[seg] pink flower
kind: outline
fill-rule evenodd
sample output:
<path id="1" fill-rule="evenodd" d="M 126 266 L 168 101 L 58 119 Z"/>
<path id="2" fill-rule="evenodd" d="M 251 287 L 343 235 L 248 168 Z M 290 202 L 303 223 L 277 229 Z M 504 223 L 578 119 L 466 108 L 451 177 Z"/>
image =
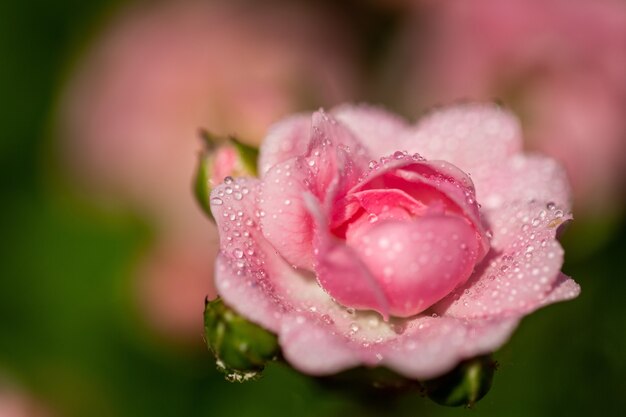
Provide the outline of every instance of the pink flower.
<path id="1" fill-rule="evenodd" d="M 563 170 L 551 159 L 521 153 L 522 138 L 516 118 L 495 106 L 472 104 L 435 111 L 413 127 L 380 109 L 343 106 L 327 113 L 296 115 L 273 126 L 262 145 L 259 163 L 260 178 L 228 178 L 211 194 L 211 206 L 220 234 L 220 251 L 216 263 L 215 281 L 219 293 L 232 308 L 278 335 L 284 356 L 297 369 L 315 375 L 329 374 L 361 364 L 386 366 L 410 378 L 430 378 L 446 372 L 462 359 L 495 350 L 505 342 L 523 316 L 544 305 L 578 296 L 579 286 L 560 272 L 564 254 L 556 238 L 557 228 L 569 218 L 569 189 Z"/>
<path id="2" fill-rule="evenodd" d="M 138 298 L 153 326 L 197 341 L 202 328 L 201 313 L 205 294 L 215 294 L 211 285 L 212 261 L 206 250 L 215 251 L 217 244 L 214 229 L 194 201 L 190 189 L 199 148 L 198 129 L 207 126 L 217 135 L 238 134 L 240 139 L 253 143 L 259 142 L 270 123 L 287 114 L 313 106 L 330 105 L 353 96 L 357 77 L 352 64 L 355 52 L 349 35 L 324 8 L 312 8 L 299 2 L 280 1 L 260 6 L 257 2 L 242 0 L 224 2 L 187 0 L 183 1 L 142 2 L 123 7 L 80 61 L 61 98 L 60 117 L 61 154 L 63 165 L 82 189 L 104 202 L 131 206 L 155 227 L 155 249 L 146 253 L 137 271 L 140 277 Z M 220 156 L 220 168 L 233 161 L 226 152 Z"/>
<path id="3" fill-rule="evenodd" d="M 526 148 L 543 152 L 563 163 L 570 177 L 576 201 L 585 214 L 600 214 L 612 210 L 625 195 L 626 161 L 626 37 L 626 2 L 619 0 L 479 0 L 470 2 L 452 0 L 427 3 L 428 7 L 418 7 L 417 22 L 425 23 L 408 25 L 399 43 L 396 67 L 405 74 L 404 105 L 412 111 L 440 102 L 444 103 L 460 99 L 486 100 L 499 99 L 523 116 L 523 127 L 527 141 Z"/>

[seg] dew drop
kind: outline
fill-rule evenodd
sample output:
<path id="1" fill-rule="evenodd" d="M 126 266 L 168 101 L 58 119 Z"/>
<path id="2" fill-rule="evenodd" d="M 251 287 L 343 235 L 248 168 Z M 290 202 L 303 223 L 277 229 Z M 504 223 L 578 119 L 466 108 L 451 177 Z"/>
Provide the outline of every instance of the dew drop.
<path id="1" fill-rule="evenodd" d="M 393 157 L 398 160 L 402 159 L 407 155 L 406 151 L 396 151 L 395 153 L 394 151 Z"/>
<path id="2" fill-rule="evenodd" d="M 230 176 L 226 176 L 224 179 L 224 183 L 227 184 L 232 184 L 234 181 L 232 177 Z"/>
<path id="3" fill-rule="evenodd" d="M 223 204 L 223 200 L 219 198 L 215 197 L 210 200 L 212 205 L 221 205 Z"/>

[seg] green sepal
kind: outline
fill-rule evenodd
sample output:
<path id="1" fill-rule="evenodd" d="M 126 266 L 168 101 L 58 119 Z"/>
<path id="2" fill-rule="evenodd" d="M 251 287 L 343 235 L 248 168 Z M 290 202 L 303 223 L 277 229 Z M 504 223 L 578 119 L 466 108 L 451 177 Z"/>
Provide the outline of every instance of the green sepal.
<path id="1" fill-rule="evenodd" d="M 203 212 L 212 220 L 214 220 L 210 206 L 210 191 L 211 193 L 209 174 L 210 171 L 209 162 L 205 151 L 201 151 L 198 156 L 198 161 L 193 186 L 194 195 Z"/>
<path id="2" fill-rule="evenodd" d="M 496 362 L 492 359 L 491 355 L 483 355 L 462 362 L 450 372 L 442 376 L 430 380 L 422 381 L 422 386 L 425 393 L 430 399 L 442 405 L 449 406 L 462 406 L 471 407 L 478 401 L 485 396 L 491 387 L 494 373 L 496 368 Z"/>
<path id="3" fill-rule="evenodd" d="M 210 301 L 205 300 L 204 322 L 205 338 L 208 347 L 215 356 L 218 369 L 226 374 L 226 380 L 241 382 L 258 378 L 267 363 L 276 358 L 279 353 L 279 348 L 277 336 L 256 324 L 249 321 L 224 304 L 221 298 Z"/>
<path id="4" fill-rule="evenodd" d="M 238 153 L 243 166 L 242 165 L 242 169 L 250 175 L 254 176 L 258 176 L 258 164 L 259 150 L 251 146 L 241 142 L 237 138 L 230 136 L 229 140 L 233 145 L 236 149 Z"/>

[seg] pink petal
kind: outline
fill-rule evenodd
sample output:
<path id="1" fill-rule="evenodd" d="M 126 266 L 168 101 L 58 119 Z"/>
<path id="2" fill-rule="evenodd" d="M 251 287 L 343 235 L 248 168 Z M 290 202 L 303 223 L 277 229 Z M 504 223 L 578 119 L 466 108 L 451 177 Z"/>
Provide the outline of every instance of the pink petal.
<path id="1" fill-rule="evenodd" d="M 297 156 L 302 156 L 307 152 L 311 136 L 311 118 L 310 114 L 300 114 L 283 120 L 275 124 L 271 127 L 260 148 L 259 161 L 259 175 L 262 177 L 275 165 Z"/>
<path id="2" fill-rule="evenodd" d="M 482 177 L 475 178 L 476 192 L 478 200 L 482 204 L 484 212 L 496 212 L 503 206 L 511 202 L 522 202 L 539 201 L 547 204 L 551 202 L 555 204 L 557 209 L 565 211 L 570 211 L 570 187 L 566 172 L 557 162 L 549 158 L 537 155 L 528 155 L 518 154 L 501 162 Z"/>
<path id="3" fill-rule="evenodd" d="M 475 226 L 477 239 L 481 242 L 481 252 L 478 259 L 482 259 L 489 249 L 489 243 L 479 211 L 473 184 L 469 177 L 455 166 L 443 161 L 425 161 L 419 156 L 409 156 L 397 151 L 392 157 L 382 159 L 383 163 L 379 164 L 370 164 L 370 169 L 356 186 L 349 191 L 349 195 L 354 195 L 363 190 L 378 189 L 399 189 L 404 191 L 429 210 L 438 210 L 463 215 Z"/>
<path id="4" fill-rule="evenodd" d="M 312 115 L 312 136 L 307 157 L 307 163 L 310 168 L 311 176 L 309 188 L 321 201 L 325 203 L 327 193 L 332 189 L 332 195 L 342 195 L 355 184 L 358 179 L 366 169 L 368 163 L 371 159 L 367 150 L 350 131 L 350 130 L 326 113 L 321 110 Z"/>
<path id="5" fill-rule="evenodd" d="M 485 104 L 461 104 L 432 112 L 419 121 L 417 125 L 408 131 L 402 142 L 402 146 L 398 148 L 410 152 L 417 152 L 426 158 L 432 160 L 444 160 L 456 166 L 473 177 L 479 175 L 486 169 L 513 154 L 521 150 L 522 143 L 520 126 L 516 117 L 495 105 Z"/>
<path id="6" fill-rule="evenodd" d="M 558 226 L 569 217 L 556 212 L 548 210 L 543 203 L 511 203 L 488 215 L 494 235 L 492 241 L 493 249 L 466 284 L 440 302 L 435 310 L 440 314 L 463 318 L 519 315 L 536 309 L 559 276 L 563 260 L 563 251 L 555 237 Z"/>
<path id="7" fill-rule="evenodd" d="M 381 286 L 352 249 L 343 242 L 330 234 L 328 225 L 320 205 L 312 194 L 305 197 L 307 207 L 316 223 L 315 248 L 316 258 L 315 271 L 321 286 L 336 300 L 344 306 L 359 309 L 370 309 L 378 312 L 387 318 L 389 308 L 387 300 Z"/>
<path id="8" fill-rule="evenodd" d="M 258 206 L 260 190 L 260 182 L 255 179 L 239 178 L 227 184 L 221 184 L 211 193 L 211 208 L 217 223 L 220 237 L 220 253 L 216 261 L 215 280 L 217 290 L 227 303 L 249 319 L 275 332 L 280 332 L 282 319 L 290 314 L 296 314 L 301 311 L 308 311 L 312 307 L 321 315 L 326 314 L 329 309 L 338 309 L 336 305 L 319 286 L 315 279 L 293 268 L 276 254 L 275 250 L 263 236 L 259 223 L 260 215 Z M 232 192 L 226 191 L 230 187 Z"/>
<path id="9" fill-rule="evenodd" d="M 328 327 L 310 320 L 303 316 L 292 316 L 283 322 L 283 330 L 280 335 L 279 342 L 282 348 L 282 353 L 292 366 L 302 372 L 312 375 L 328 375 L 357 366 L 362 362 L 357 352 L 347 344 L 345 339 L 331 332 Z"/>
<path id="10" fill-rule="evenodd" d="M 409 321 L 398 331 L 390 331 L 391 326 L 374 318 L 374 325 L 363 324 L 363 321 L 354 321 L 349 325 L 354 329 L 346 334 L 326 323 L 312 320 L 304 316 L 291 316 L 287 321 L 279 340 L 285 356 L 292 366 L 301 371 L 314 375 L 330 375 L 361 364 L 368 366 L 385 366 L 407 377 L 417 379 L 428 379 L 449 371 L 461 360 L 494 351 L 507 341 L 519 321 L 515 318 L 466 321 L 448 317 L 421 316 Z M 372 325 L 376 328 L 365 334 Z"/>
<path id="11" fill-rule="evenodd" d="M 406 122 L 401 118 L 382 109 L 366 105 L 343 105 L 332 110 L 331 112 L 337 120 L 349 128 L 363 145 L 369 150 L 370 155 L 374 158 L 378 158 L 382 156 L 388 155 L 401 148 L 401 140 L 408 126 Z"/>
<path id="12" fill-rule="evenodd" d="M 567 276 L 561 273 L 557 279 L 553 284 L 551 289 L 541 303 L 541 307 L 554 303 L 574 299 L 579 295 L 581 290 L 579 285 L 573 280 Z"/>
<path id="13" fill-rule="evenodd" d="M 441 299 L 457 286 L 464 283 L 472 273 L 478 252 L 478 245 L 473 228 L 462 218 L 454 216 L 426 216 L 409 221 L 398 221 L 388 220 L 376 222 L 366 233 L 359 234 L 358 240 L 348 240 L 348 245 L 352 247 L 369 269 L 384 292 L 389 305 L 389 314 L 398 317 L 407 317 L 412 316 L 426 309 Z M 331 290 L 328 282 L 322 284 L 336 299 L 334 289 L 341 286 L 344 276 L 336 273 L 328 278 L 334 285 Z M 360 300 L 356 295 L 354 300 L 343 300 L 345 305 L 357 307 L 356 302 Z"/>
<path id="14" fill-rule="evenodd" d="M 313 225 L 308 212 L 303 202 L 303 196 L 309 189 L 311 174 L 304 158 L 293 158 L 289 160 L 274 166 L 266 173 L 262 185 L 261 199 L 259 205 L 260 220 L 264 236 L 285 259 L 293 265 L 309 270 L 313 270 Z"/>
<path id="15" fill-rule="evenodd" d="M 518 322 L 518 318 L 464 321 L 448 317 L 436 317 L 422 316 L 411 322 L 405 333 L 392 342 L 388 343 L 378 354 L 382 364 L 408 377 L 418 379 L 426 379 L 438 376 L 450 370 L 462 360 L 494 351 L 507 341 Z"/>
<path id="16" fill-rule="evenodd" d="M 260 209 L 262 213 L 269 213 L 261 218 L 264 236 L 286 260 L 295 266 L 311 270 L 313 261 L 312 240 L 313 235 L 312 224 L 302 202 L 302 197 L 305 192 L 311 192 L 327 205 L 331 205 L 334 194 L 343 193 L 357 181 L 368 158 L 365 150 L 354 138 L 348 130 L 321 111 L 314 114 L 311 139 L 306 155 L 288 160 L 271 167 L 265 174 Z"/>

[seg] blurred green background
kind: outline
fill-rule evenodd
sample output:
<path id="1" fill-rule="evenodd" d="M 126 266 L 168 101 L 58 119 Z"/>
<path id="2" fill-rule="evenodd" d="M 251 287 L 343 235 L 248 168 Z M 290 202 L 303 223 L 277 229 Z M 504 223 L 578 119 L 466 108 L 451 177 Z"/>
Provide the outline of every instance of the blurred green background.
<path id="1" fill-rule="evenodd" d="M 58 0 L 54 2 L 0 1 L 0 96 L 2 136 L 0 155 L 2 202 L 0 209 L 0 383 L 18 387 L 56 416 L 260 416 L 289 415 L 312 416 L 367 415 L 376 413 L 341 391 L 331 391 L 281 365 L 270 365 L 261 381 L 244 384 L 228 384 L 216 370 L 210 354 L 200 348 L 171 345 L 144 327 L 129 294 L 129 265 L 150 241 L 151 231 L 133 215 L 107 215 L 74 196 L 56 176 L 51 159 L 51 115 L 60 86 L 76 51 L 88 39 L 94 24 L 113 6 L 107 1 Z M 582 295 L 574 301 L 551 306 L 527 317 L 509 342 L 496 356 L 500 364 L 492 390 L 473 411 L 443 408 L 418 395 L 408 395 L 384 405 L 385 415 L 425 416 L 476 413 L 486 416 L 587 416 L 591 415 L 622 416 L 626 407 L 626 285 L 626 229 L 623 222 L 618 231 L 592 256 L 576 259 L 567 258 L 564 270 L 582 285 Z M 567 234 L 576 233 L 575 225 Z"/>

